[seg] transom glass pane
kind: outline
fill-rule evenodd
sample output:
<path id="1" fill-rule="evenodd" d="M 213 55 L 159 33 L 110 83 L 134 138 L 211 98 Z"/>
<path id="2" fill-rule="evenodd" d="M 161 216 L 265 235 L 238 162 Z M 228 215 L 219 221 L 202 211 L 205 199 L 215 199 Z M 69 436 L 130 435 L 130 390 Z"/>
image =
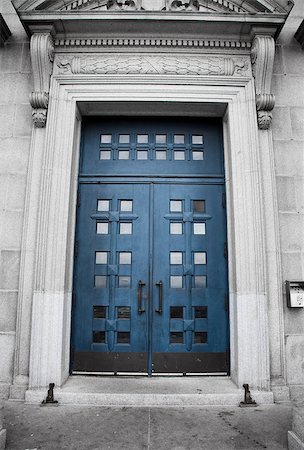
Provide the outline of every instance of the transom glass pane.
<path id="1" fill-rule="evenodd" d="M 184 232 L 183 231 L 182 223 L 170 223 L 170 234 L 175 235 L 180 235 Z"/>
<path id="2" fill-rule="evenodd" d="M 148 135 L 144 134 L 142 135 L 137 135 L 137 143 L 142 144 L 147 144 L 148 142 Z"/>
<path id="3" fill-rule="evenodd" d="M 192 144 L 199 145 L 203 144 L 203 136 L 201 135 L 193 135 L 192 138 Z"/>
<path id="4" fill-rule="evenodd" d="M 205 223 L 194 223 L 193 226 L 194 230 L 194 234 L 197 235 L 205 235 L 206 233 L 206 227 Z"/>
<path id="5" fill-rule="evenodd" d="M 183 307 L 175 306 L 171 306 L 170 309 L 170 318 L 183 318 Z"/>
<path id="6" fill-rule="evenodd" d="M 128 160 L 129 158 L 129 151 L 119 151 L 118 154 L 118 159 L 121 160 Z"/>
<path id="7" fill-rule="evenodd" d="M 193 203 L 193 210 L 194 212 L 198 212 L 202 213 L 205 212 L 205 200 L 194 200 Z"/>
<path id="8" fill-rule="evenodd" d="M 194 287 L 197 288 L 205 288 L 206 286 L 206 276 L 195 276 L 194 279 Z"/>
<path id="9" fill-rule="evenodd" d="M 182 288 L 183 286 L 183 276 L 170 276 L 170 287 L 173 288 Z"/>
<path id="10" fill-rule="evenodd" d="M 130 141 L 130 135 L 126 134 L 123 134 L 119 135 L 119 143 L 124 144 L 128 144 Z"/>
<path id="11" fill-rule="evenodd" d="M 100 160 L 111 160 L 112 154 L 111 155 L 111 150 L 101 150 L 100 153 Z"/>
<path id="12" fill-rule="evenodd" d="M 98 211 L 105 212 L 109 211 L 110 207 L 110 200 L 98 200 L 97 209 Z"/>
<path id="13" fill-rule="evenodd" d="M 174 160 L 185 160 L 185 152 L 183 151 L 174 151 Z"/>
<path id="14" fill-rule="evenodd" d="M 109 223 L 103 222 L 98 222 L 97 225 L 97 234 L 109 234 Z"/>
<path id="15" fill-rule="evenodd" d="M 96 260 L 96 264 L 107 264 L 108 260 L 108 253 L 106 252 L 96 252 L 95 257 L 96 255 L 95 262 Z"/>
<path id="16" fill-rule="evenodd" d="M 185 139 L 184 135 L 174 135 L 174 143 L 177 144 L 184 144 L 185 140 Z"/>
<path id="17" fill-rule="evenodd" d="M 104 134 L 106 135 L 101 135 L 101 144 L 110 144 L 112 141 L 112 135 L 110 134 Z"/>
<path id="18" fill-rule="evenodd" d="M 179 265 L 183 263 L 183 253 L 181 252 L 170 252 L 170 264 L 175 265 Z"/>
<path id="19" fill-rule="evenodd" d="M 147 160 L 148 158 L 148 151 L 144 150 L 146 151 L 137 151 L 137 160 Z"/>
<path id="20" fill-rule="evenodd" d="M 99 276 L 95 276 L 95 287 L 101 288 L 105 288 L 107 284 L 107 276 L 103 276 L 97 275 Z"/>
<path id="21" fill-rule="evenodd" d="M 123 265 L 127 265 L 131 264 L 132 254 L 131 252 L 120 252 L 119 255 L 119 264 Z"/>
<path id="22" fill-rule="evenodd" d="M 161 135 L 157 134 L 156 137 L 156 144 L 166 144 L 167 139 L 166 135 Z"/>
<path id="23" fill-rule="evenodd" d="M 203 151 L 197 152 L 199 151 L 193 151 L 192 154 L 192 159 L 195 160 L 204 160 L 204 153 Z"/>
<path id="24" fill-rule="evenodd" d="M 120 211 L 123 212 L 132 212 L 133 206 L 133 201 L 131 200 L 121 200 L 120 203 Z"/>
<path id="25" fill-rule="evenodd" d="M 205 265 L 206 263 L 206 252 L 195 252 L 194 255 L 194 264 L 199 265 Z"/>
<path id="26" fill-rule="evenodd" d="M 170 200 L 170 212 L 182 212 L 182 201 L 180 200 Z"/>
<path id="27" fill-rule="evenodd" d="M 120 319 L 130 319 L 131 315 L 131 312 L 130 307 L 127 306 L 117 307 L 117 318 Z"/>
<path id="28" fill-rule="evenodd" d="M 93 317 L 98 319 L 99 318 L 106 318 L 106 307 L 104 306 L 93 306 Z"/>
<path id="29" fill-rule="evenodd" d="M 129 276 L 119 276 L 118 279 L 118 286 L 121 288 L 129 288 L 131 285 L 131 277 Z"/>
<path id="30" fill-rule="evenodd" d="M 156 160 L 165 160 L 167 159 L 167 155 L 166 151 L 156 151 Z"/>
<path id="31" fill-rule="evenodd" d="M 128 223 L 120 223 L 120 234 L 129 235 L 133 234 L 132 233 L 132 222 Z"/>

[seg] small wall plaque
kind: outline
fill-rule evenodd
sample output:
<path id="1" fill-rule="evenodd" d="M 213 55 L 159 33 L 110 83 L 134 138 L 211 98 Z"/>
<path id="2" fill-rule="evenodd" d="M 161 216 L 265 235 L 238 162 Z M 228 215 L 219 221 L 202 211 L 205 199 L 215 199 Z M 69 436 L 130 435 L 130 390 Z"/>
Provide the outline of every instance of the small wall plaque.
<path id="1" fill-rule="evenodd" d="M 304 281 L 286 281 L 287 306 L 291 308 L 304 308 Z"/>

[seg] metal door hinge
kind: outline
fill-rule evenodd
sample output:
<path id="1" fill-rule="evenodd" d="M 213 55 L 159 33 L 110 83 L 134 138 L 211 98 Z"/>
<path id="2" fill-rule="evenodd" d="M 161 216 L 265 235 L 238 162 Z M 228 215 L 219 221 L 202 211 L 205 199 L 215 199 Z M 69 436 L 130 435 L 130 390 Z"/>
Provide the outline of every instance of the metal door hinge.
<path id="1" fill-rule="evenodd" d="M 73 308 L 76 304 L 76 295 L 73 291 L 72 296 L 72 306 Z"/>
<path id="2" fill-rule="evenodd" d="M 225 294 L 225 309 L 228 313 L 229 307 L 229 298 L 228 294 Z"/>
<path id="3" fill-rule="evenodd" d="M 77 207 L 80 207 L 80 203 L 81 195 L 80 197 L 80 192 L 78 189 L 77 194 Z"/>
<path id="4" fill-rule="evenodd" d="M 224 246 L 224 258 L 227 259 L 228 255 L 228 251 L 227 244 L 225 241 Z"/>
<path id="5" fill-rule="evenodd" d="M 77 240 L 75 242 L 75 257 L 78 257 L 79 244 Z"/>
<path id="6" fill-rule="evenodd" d="M 226 208 L 226 197 L 225 193 L 222 193 L 222 207 L 225 208 Z"/>

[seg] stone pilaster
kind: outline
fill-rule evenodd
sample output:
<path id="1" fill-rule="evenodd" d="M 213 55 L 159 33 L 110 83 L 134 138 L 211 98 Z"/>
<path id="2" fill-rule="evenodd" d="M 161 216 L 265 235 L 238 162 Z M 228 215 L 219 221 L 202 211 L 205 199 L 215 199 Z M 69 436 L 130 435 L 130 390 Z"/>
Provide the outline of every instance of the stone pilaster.
<path id="1" fill-rule="evenodd" d="M 253 73 L 255 80 L 256 102 L 258 125 L 259 129 L 265 130 L 269 129 L 272 121 L 272 113 L 275 103 L 275 96 L 271 92 L 271 82 L 273 71 L 275 48 L 275 43 L 273 37 L 266 35 L 258 35 L 254 37 L 251 54 Z"/>
<path id="2" fill-rule="evenodd" d="M 30 102 L 34 112 L 32 114 L 34 125 L 39 128 L 43 128 L 46 124 L 48 104 L 49 98 L 50 78 L 53 69 L 54 51 L 54 47 L 53 40 L 50 33 L 34 33 L 31 38 L 30 48 L 31 50 L 31 59 L 33 72 L 34 86 L 34 91 L 30 95 Z"/>

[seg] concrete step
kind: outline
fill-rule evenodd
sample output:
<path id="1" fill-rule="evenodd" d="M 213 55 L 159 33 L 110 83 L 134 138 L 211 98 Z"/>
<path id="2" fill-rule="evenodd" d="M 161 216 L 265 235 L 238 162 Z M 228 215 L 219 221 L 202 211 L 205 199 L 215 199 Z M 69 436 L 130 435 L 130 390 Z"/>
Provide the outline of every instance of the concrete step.
<path id="1" fill-rule="evenodd" d="M 131 377 L 71 376 L 63 387 L 54 389 L 55 398 L 60 404 L 69 405 L 144 407 L 195 407 L 212 405 L 238 406 L 244 395 L 243 389 L 238 389 L 229 377 L 199 377 L 195 376 L 179 377 Z M 47 389 L 31 390 L 26 391 L 25 402 L 35 404 L 40 403 L 46 397 Z M 272 404 L 274 399 L 271 391 L 251 391 L 252 397 L 259 404 Z"/>

